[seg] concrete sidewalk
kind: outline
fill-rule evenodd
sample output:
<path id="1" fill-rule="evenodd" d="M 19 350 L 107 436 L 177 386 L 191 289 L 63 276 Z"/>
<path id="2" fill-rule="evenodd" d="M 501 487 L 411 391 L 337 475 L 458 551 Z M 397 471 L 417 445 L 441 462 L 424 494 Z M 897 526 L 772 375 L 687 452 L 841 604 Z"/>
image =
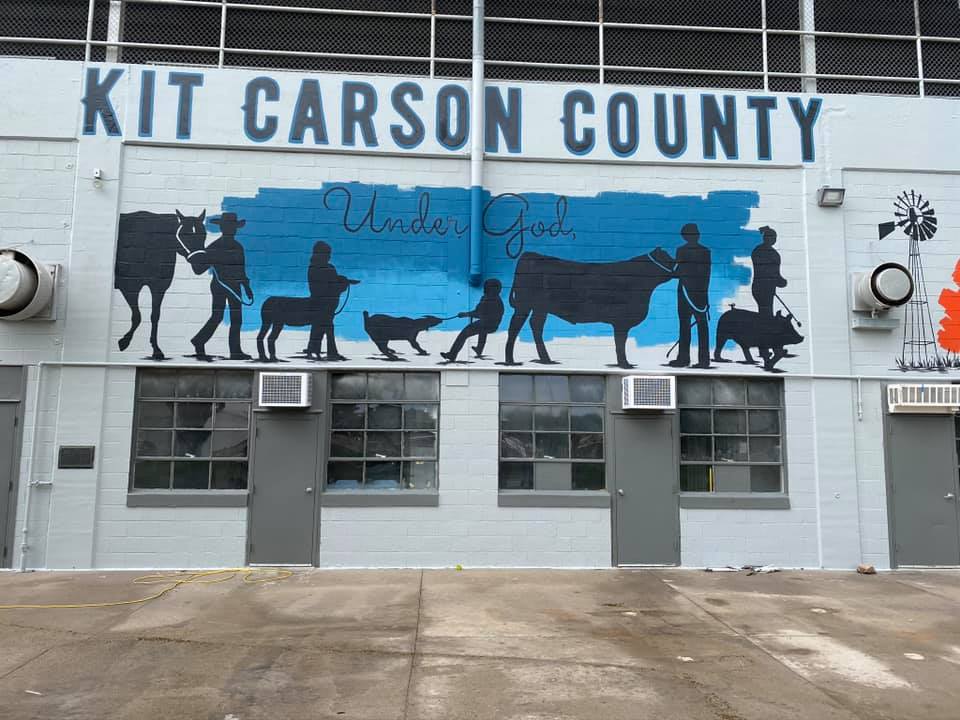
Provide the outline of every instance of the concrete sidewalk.
<path id="1" fill-rule="evenodd" d="M 853 573 L 787 572 L 764 575 L 686 571 L 299 571 L 287 581 L 257 585 L 187 585 L 150 604 L 101 609 L 0 611 L 0 717 L 49 719 L 298 720 L 302 718 L 547 720 L 553 718 L 682 720 L 916 718 L 960 718 L 960 572 L 932 572 L 859 576 Z M 132 573 L 0 573 L 0 604 L 105 601 L 146 596 L 157 587 L 131 585 Z"/>

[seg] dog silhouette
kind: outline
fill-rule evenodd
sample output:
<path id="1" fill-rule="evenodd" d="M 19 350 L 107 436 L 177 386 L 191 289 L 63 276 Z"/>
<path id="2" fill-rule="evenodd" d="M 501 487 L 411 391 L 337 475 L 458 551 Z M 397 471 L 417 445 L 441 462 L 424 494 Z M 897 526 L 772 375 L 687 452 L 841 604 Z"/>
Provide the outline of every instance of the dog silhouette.
<path id="1" fill-rule="evenodd" d="M 424 316 L 419 318 L 397 317 L 381 314 L 370 315 L 367 311 L 363 311 L 364 329 L 380 351 L 389 360 L 398 360 L 397 352 L 389 347 L 389 341 L 407 341 L 421 357 L 430 354 L 419 345 L 417 340 L 418 334 L 440 324 L 444 319 L 434 316 Z"/>

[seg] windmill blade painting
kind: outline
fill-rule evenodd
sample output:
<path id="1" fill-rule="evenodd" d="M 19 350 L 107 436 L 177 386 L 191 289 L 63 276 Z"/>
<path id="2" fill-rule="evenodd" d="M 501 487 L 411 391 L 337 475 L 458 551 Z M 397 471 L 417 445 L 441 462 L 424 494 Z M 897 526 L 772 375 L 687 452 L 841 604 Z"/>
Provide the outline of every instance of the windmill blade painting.
<path id="1" fill-rule="evenodd" d="M 912 189 L 900 194 L 894 201 L 894 220 L 882 223 L 878 227 L 879 239 L 885 239 L 899 227 L 909 239 L 908 268 L 914 280 L 916 291 L 904 309 L 903 339 L 901 353 L 897 360 L 897 367 L 902 370 L 944 370 L 947 364 L 939 352 L 930 311 L 923 264 L 920 249 L 920 242 L 931 239 L 937 231 L 937 219 L 930 201 L 924 199 L 922 194 Z"/>

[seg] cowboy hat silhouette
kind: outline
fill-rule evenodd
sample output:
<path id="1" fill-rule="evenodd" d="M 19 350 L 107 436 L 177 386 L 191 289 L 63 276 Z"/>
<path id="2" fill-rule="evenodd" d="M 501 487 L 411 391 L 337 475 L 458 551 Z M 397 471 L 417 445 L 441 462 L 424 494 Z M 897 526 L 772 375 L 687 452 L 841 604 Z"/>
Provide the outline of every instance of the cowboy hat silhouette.
<path id="1" fill-rule="evenodd" d="M 238 218 L 236 214 L 232 212 L 226 212 L 219 216 L 210 220 L 211 223 L 219 226 L 222 232 L 229 233 L 245 226 L 246 220 Z"/>

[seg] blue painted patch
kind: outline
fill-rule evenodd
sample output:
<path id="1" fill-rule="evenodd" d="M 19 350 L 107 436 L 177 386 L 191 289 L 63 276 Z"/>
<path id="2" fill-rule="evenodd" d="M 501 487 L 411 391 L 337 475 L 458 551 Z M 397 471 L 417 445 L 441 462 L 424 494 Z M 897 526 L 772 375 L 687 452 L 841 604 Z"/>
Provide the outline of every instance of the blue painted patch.
<path id="1" fill-rule="evenodd" d="M 362 281 L 351 290 L 335 323 L 338 338 L 367 340 L 362 324 L 362 311 L 414 317 L 428 314 L 446 317 L 476 306 L 482 291 L 468 286 L 470 199 L 468 188 L 413 188 L 355 183 L 327 183 L 317 190 L 263 189 L 253 198 L 227 197 L 221 207 L 248 221 L 236 236 L 245 249 L 247 270 L 257 301 L 244 311 L 244 330 L 259 329 L 261 302 L 271 295 L 308 296 L 307 269 L 313 244 L 321 239 L 332 246 L 331 262 L 342 275 Z M 760 241 L 759 231 L 744 229 L 760 199 L 755 191 L 719 191 L 702 197 L 610 192 L 588 197 L 568 197 L 562 223 L 558 221 L 558 195 L 541 193 L 499 198 L 490 206 L 484 218 L 483 265 L 485 278 L 495 277 L 503 283 L 506 312 L 500 330 L 505 331 L 512 311 L 508 301 L 516 260 L 509 257 L 506 241 L 514 232 L 525 199 L 523 250 L 579 261 L 617 261 L 641 255 L 659 246 L 673 254 L 681 243 L 680 228 L 689 221 L 700 225 L 701 243 L 712 250 L 711 306 L 711 338 L 725 298 L 729 298 L 750 281 L 750 269 L 732 264 L 735 256 L 748 256 Z M 676 281 L 669 281 L 655 290 L 647 320 L 630 334 L 642 346 L 672 343 L 677 337 Z M 572 325 L 551 316 L 546 323 L 545 338 L 613 335 L 609 325 L 599 324 Z M 465 320 L 446 321 L 441 329 L 459 330 Z M 514 238 L 508 250 L 517 255 L 519 238 Z M 532 339 L 527 325 L 520 338 Z M 513 225 L 514 230 L 498 236 L 489 231 L 502 232 Z M 485 207 L 492 199 L 485 193 Z"/>

